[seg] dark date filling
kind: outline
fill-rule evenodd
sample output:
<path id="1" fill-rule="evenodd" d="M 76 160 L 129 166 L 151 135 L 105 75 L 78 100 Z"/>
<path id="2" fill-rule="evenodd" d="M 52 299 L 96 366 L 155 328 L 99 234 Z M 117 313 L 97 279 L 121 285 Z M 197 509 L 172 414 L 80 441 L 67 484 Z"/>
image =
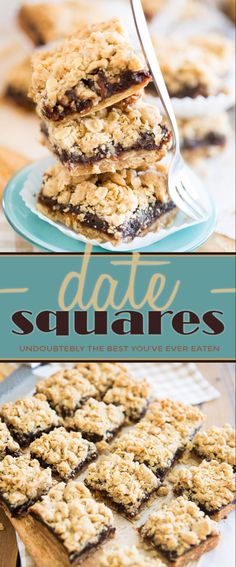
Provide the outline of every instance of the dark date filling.
<path id="1" fill-rule="evenodd" d="M 33 432 L 27 434 L 23 434 L 10 425 L 11 424 L 7 424 L 9 430 L 13 437 L 19 444 L 22 448 L 26 447 L 32 442 L 36 439 L 40 437 L 43 433 L 48 433 L 57 427 L 57 426 L 54 425 L 46 429 L 41 429 L 37 430 L 34 434 Z"/>
<path id="2" fill-rule="evenodd" d="M 213 132 L 209 132 L 208 134 L 201 139 L 186 139 L 188 138 L 183 139 L 183 141 L 181 145 L 182 149 L 189 150 L 193 150 L 199 148 L 204 148 L 210 146 L 215 146 L 224 147 L 226 143 L 226 137 L 225 135 L 221 135 Z"/>
<path id="3" fill-rule="evenodd" d="M 115 82 L 110 82 L 107 78 L 103 70 L 97 70 L 92 74 L 96 75 L 96 82 L 93 78 L 83 79 L 81 82 L 88 88 L 94 92 L 103 100 L 104 100 L 123 92 L 134 86 L 138 85 L 147 84 L 151 78 L 150 72 L 146 71 L 133 72 L 128 70 L 120 74 L 119 79 Z M 49 105 L 45 104 L 43 108 L 43 115 L 47 118 L 56 121 L 61 120 L 73 112 L 79 112 L 88 111 L 93 108 L 94 105 L 93 98 L 84 100 L 78 98 L 76 91 L 76 87 L 66 90 L 65 95 L 69 101 L 66 105 L 59 100 L 52 109 Z"/>
<path id="4" fill-rule="evenodd" d="M 80 552 L 78 551 L 66 552 L 68 553 L 70 564 L 76 564 L 78 559 L 85 559 L 91 552 L 95 552 L 99 545 L 105 541 L 109 537 L 114 536 L 116 529 L 115 527 L 108 526 L 103 528 L 98 536 L 96 543 L 88 543 Z M 59 541 L 63 546 L 64 550 L 68 551 L 64 545 L 64 540 L 57 534 L 56 534 L 54 529 L 41 518 L 41 516 L 32 510 L 31 514 L 34 518 L 51 532 L 58 542 Z"/>
<path id="5" fill-rule="evenodd" d="M 80 463 L 66 476 L 60 475 L 58 472 L 57 468 L 53 465 L 47 463 L 47 461 L 42 458 L 31 452 L 31 457 L 37 459 L 42 467 L 43 468 L 50 468 L 55 476 L 61 480 L 66 482 L 71 479 L 76 477 L 83 468 L 94 459 L 97 457 L 97 451 L 93 449 L 90 449 L 86 458 Z"/>
<path id="6" fill-rule="evenodd" d="M 10 504 L 6 498 L 1 494 L 0 495 L 0 501 L 2 501 L 7 507 L 13 517 L 19 517 L 21 516 L 28 511 L 28 509 L 41 499 L 49 490 L 49 489 L 42 492 L 41 495 L 34 499 L 30 499 L 23 503 L 24 504 L 14 506 Z"/>
<path id="7" fill-rule="evenodd" d="M 12 100 L 18 105 L 28 110 L 34 110 L 35 106 L 34 102 L 29 98 L 25 92 L 21 91 L 10 85 L 6 88 L 5 94 L 5 98 L 6 97 Z"/>
<path id="8" fill-rule="evenodd" d="M 229 506 L 234 505 L 236 504 L 236 499 L 235 499 L 227 504 L 222 506 L 219 508 L 210 510 L 203 505 L 195 498 L 194 499 L 194 494 L 188 493 L 184 489 L 178 488 L 174 491 L 177 496 L 181 496 L 187 493 L 187 497 L 191 499 L 191 501 L 195 502 L 199 508 L 204 514 L 209 516 L 210 517 L 215 515 L 219 513 L 225 509 Z"/>
<path id="9" fill-rule="evenodd" d="M 63 406 L 58 406 L 48 399 L 47 400 L 48 403 L 53 410 L 57 412 L 56 413 L 62 417 L 69 417 L 73 416 L 74 412 L 80 408 L 85 402 L 87 402 L 90 396 L 86 396 L 86 397 L 81 398 L 80 402 L 75 406 L 73 408 L 69 408 L 62 405 Z"/>
<path id="10" fill-rule="evenodd" d="M 122 426 L 118 426 L 120 427 L 115 428 L 112 430 L 106 431 L 105 435 L 100 435 L 93 432 L 88 432 L 83 430 L 79 430 L 84 438 L 91 442 L 96 443 L 104 441 L 110 441 L 120 430 Z M 72 431 L 78 431 L 78 429 L 71 428 L 74 430 Z"/>
<path id="11" fill-rule="evenodd" d="M 131 506 L 125 506 L 124 504 L 115 502 L 106 490 L 103 490 L 102 487 L 103 483 L 100 481 L 101 488 L 93 488 L 85 478 L 84 483 L 91 491 L 93 493 L 99 497 L 101 496 L 113 509 L 119 513 L 124 514 L 126 517 L 131 518 L 136 517 L 142 507 L 150 498 L 160 487 L 159 486 L 149 492 L 146 492 L 143 498 L 137 501 L 136 505 L 131 504 Z"/>
<path id="12" fill-rule="evenodd" d="M 55 145 L 54 144 L 53 150 L 63 164 L 71 164 L 73 168 L 75 164 L 91 165 L 100 161 L 106 158 L 114 159 L 118 157 L 123 153 L 131 151 L 137 151 L 142 150 L 151 151 L 160 150 L 164 145 L 169 143 L 172 137 L 171 133 L 165 125 L 160 125 L 162 132 L 162 138 L 159 146 L 155 142 L 155 135 L 151 132 L 141 133 L 137 141 L 132 145 L 128 147 L 124 147 L 120 144 L 114 144 L 112 147 L 112 153 L 110 147 L 98 147 L 94 152 L 93 156 L 88 156 L 85 154 L 79 154 L 77 152 L 62 150 Z M 41 123 L 41 131 L 50 141 L 48 129 L 46 123 Z"/>
<path id="13" fill-rule="evenodd" d="M 204 85 L 199 83 L 198 85 L 192 86 L 185 85 L 183 88 L 176 91 L 172 91 L 170 87 L 168 89 L 169 95 L 173 98 L 177 98 L 181 99 L 186 97 L 195 98 L 199 96 L 206 98 L 209 96 L 209 92 L 207 91 L 207 87 Z M 147 88 L 148 92 L 154 96 L 158 96 L 158 94 L 155 86 L 153 82 L 150 82 Z"/>
<path id="14" fill-rule="evenodd" d="M 158 552 L 165 558 L 170 562 L 173 562 L 177 560 L 191 552 L 192 550 L 197 549 L 203 544 L 207 541 L 213 537 L 212 535 L 206 537 L 206 540 L 202 542 L 198 545 L 192 546 L 179 556 L 176 551 L 168 551 L 164 549 L 160 546 L 155 545 L 155 543 L 148 537 L 144 537 L 145 541 L 150 544 L 150 541 L 157 552 Z M 142 528 L 141 526 L 137 531 L 141 532 Z"/>

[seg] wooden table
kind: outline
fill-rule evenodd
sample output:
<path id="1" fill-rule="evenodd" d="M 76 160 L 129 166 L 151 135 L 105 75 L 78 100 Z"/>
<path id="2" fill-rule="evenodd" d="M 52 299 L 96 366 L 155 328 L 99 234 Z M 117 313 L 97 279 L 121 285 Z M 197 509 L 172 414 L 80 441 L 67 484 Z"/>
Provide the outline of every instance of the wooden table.
<path id="1" fill-rule="evenodd" d="M 234 423 L 235 409 L 234 405 L 235 395 L 235 368 L 233 364 L 219 363 L 199 363 L 198 366 L 200 370 L 211 384 L 220 392 L 220 398 L 212 402 L 205 403 L 201 405 L 202 411 L 206 414 L 207 418 L 205 427 L 215 424 L 220 426 L 227 422 Z M 14 531 L 11 525 L 5 515 L 0 508 L 0 521 L 4 526 L 4 531 L 0 531 L 0 567 L 16 567 L 17 559 L 17 545 Z"/>

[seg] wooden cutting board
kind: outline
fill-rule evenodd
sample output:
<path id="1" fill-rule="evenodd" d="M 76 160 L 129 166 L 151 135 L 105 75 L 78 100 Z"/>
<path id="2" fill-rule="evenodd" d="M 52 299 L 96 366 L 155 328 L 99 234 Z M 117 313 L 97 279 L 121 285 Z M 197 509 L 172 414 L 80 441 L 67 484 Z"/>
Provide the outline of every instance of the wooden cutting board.
<path id="1" fill-rule="evenodd" d="M 1 195 L 4 188 L 9 180 L 17 171 L 25 166 L 30 161 L 22 155 L 2 146 L 0 146 L 0 202 L 1 200 Z M 206 252 L 210 253 L 215 252 L 235 252 L 235 241 L 227 237 L 217 233 L 214 233 L 209 239 L 197 252 Z"/>

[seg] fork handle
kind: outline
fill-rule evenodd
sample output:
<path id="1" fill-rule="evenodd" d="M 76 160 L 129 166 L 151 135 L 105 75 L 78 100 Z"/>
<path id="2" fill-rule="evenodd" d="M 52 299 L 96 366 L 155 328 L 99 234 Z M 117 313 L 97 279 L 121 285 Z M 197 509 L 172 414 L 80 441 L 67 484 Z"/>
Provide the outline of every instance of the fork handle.
<path id="1" fill-rule="evenodd" d="M 137 33 L 149 68 L 153 78 L 155 86 L 157 90 L 166 113 L 171 125 L 173 133 L 175 147 L 177 151 L 180 149 L 180 144 L 178 128 L 172 104 L 169 95 L 155 52 L 151 39 L 146 20 L 142 6 L 141 0 L 130 0 Z"/>

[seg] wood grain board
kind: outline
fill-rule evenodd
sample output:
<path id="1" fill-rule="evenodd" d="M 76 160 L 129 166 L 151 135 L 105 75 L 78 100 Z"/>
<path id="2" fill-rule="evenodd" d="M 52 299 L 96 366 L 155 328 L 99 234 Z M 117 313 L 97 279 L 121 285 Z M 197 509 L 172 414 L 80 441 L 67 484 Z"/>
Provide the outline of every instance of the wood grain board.
<path id="1" fill-rule="evenodd" d="M 16 567 L 17 548 L 13 526 L 17 531 L 21 537 L 34 560 L 37 567 L 52 567 L 52 556 L 53 558 L 53 567 L 69 567 L 69 563 L 62 547 L 42 525 L 28 516 L 22 519 L 11 519 L 11 525 L 2 510 L 0 518 L 5 527 L 4 532 L 0 532 L 0 563 L 1 567 Z M 206 418 L 205 428 L 213 424 L 222 425 L 227 422 L 234 423 L 235 411 L 234 405 L 235 393 L 235 370 L 233 364 L 217 363 L 199 363 L 198 366 L 200 370 L 211 384 L 219 390 L 220 394 L 220 398 L 212 402 L 205 403 L 200 406 L 202 411 L 206 414 Z M 117 530 L 116 541 L 122 544 L 126 540 L 130 545 L 139 541 L 138 537 L 135 530 L 130 531 L 130 522 L 114 513 Z M 101 551 L 97 551 L 90 559 L 83 561 L 83 567 L 96 567 Z M 158 501 L 156 500 L 147 507 L 142 514 L 142 522 L 150 512 Z M 8 544 L 12 550 L 10 555 L 6 552 Z M 134 526 L 141 521 L 134 521 Z M 110 546 L 109 541 L 106 545 Z"/>

